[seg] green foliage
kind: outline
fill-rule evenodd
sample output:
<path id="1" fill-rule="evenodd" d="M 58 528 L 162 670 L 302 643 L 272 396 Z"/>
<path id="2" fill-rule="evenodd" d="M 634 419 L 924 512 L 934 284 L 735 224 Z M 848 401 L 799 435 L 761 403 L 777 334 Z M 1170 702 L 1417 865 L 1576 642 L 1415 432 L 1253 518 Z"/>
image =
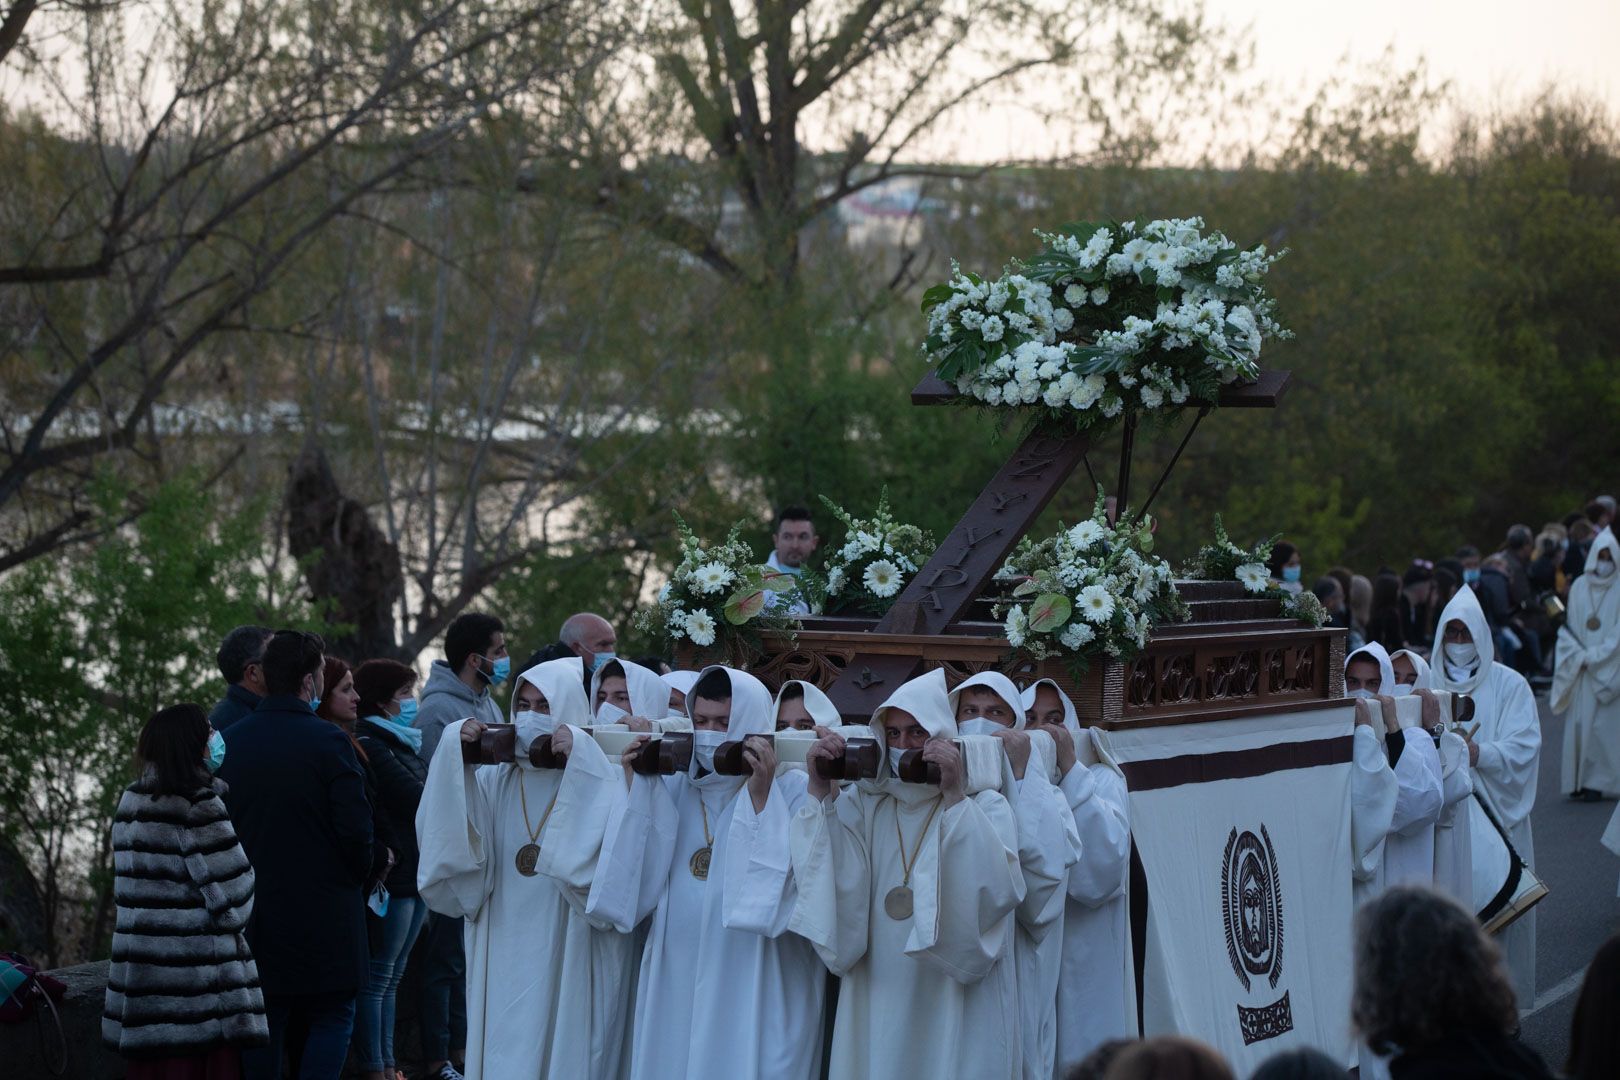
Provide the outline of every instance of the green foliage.
<path id="1" fill-rule="evenodd" d="M 128 493 L 105 483 L 98 488 L 100 523 L 110 530 L 104 540 L 71 560 L 33 562 L 0 581 L 0 832 L 31 860 L 50 922 L 52 958 L 75 937 L 80 950 L 91 952 L 105 935 L 110 867 L 103 832 L 121 789 L 133 778 L 132 752 L 144 720 L 160 708 L 187 700 L 209 706 L 224 690 L 211 660 L 223 635 L 240 623 L 320 627 L 267 550 L 263 505 L 223 513 L 216 498 L 188 477 L 162 484 L 151 496 L 146 511 L 132 525 L 118 526 L 116 516 Z M 73 906 L 82 905 L 83 924 L 74 918 Z"/>

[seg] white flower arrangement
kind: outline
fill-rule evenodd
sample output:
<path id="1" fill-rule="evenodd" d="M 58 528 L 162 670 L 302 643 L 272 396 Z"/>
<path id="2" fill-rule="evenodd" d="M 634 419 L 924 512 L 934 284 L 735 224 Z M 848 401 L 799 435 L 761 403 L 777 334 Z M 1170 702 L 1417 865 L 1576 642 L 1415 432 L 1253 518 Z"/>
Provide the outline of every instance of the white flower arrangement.
<path id="1" fill-rule="evenodd" d="M 922 351 L 930 364 L 969 401 L 995 406 L 1033 407 L 1087 429 L 1123 415 L 1216 401 L 1222 384 L 1257 378 L 1263 341 L 1292 336 L 1273 316 L 1275 301 L 1264 292 L 1263 279 L 1283 253 L 1269 254 L 1264 244 L 1244 251 L 1219 231 L 1206 232 L 1202 218 L 1156 220 L 1146 224 L 1102 222 L 1072 224 L 1055 233 L 1035 232 L 1045 248 L 991 282 L 954 266 L 951 280 L 928 289 L 922 302 L 929 329 Z"/>
<path id="2" fill-rule="evenodd" d="M 1274 585 L 1265 562 L 1277 540 L 1276 536 L 1260 540 L 1247 550 L 1231 540 L 1220 517 L 1215 515 L 1215 540 L 1202 546 L 1183 571 L 1188 579 L 1212 581 L 1240 581 L 1247 594 L 1256 599 L 1268 598 L 1278 600 L 1285 616 L 1319 627 L 1327 621 L 1327 614 L 1315 594 L 1306 589 L 1296 595 Z"/>
<path id="3" fill-rule="evenodd" d="M 832 551 L 824 572 L 813 580 L 813 588 L 820 593 L 821 609 L 830 614 L 865 614 L 881 616 L 934 551 L 934 539 L 918 527 L 895 520 L 884 489 L 872 518 L 858 519 L 823 496 L 822 501 L 846 528 L 844 543 Z"/>
<path id="4" fill-rule="evenodd" d="M 733 526 L 722 545 L 708 547 L 677 514 L 682 556 L 667 584 L 660 589 L 656 604 L 637 613 L 636 626 L 643 632 L 658 635 L 674 643 L 685 640 L 704 650 L 718 645 L 725 651 L 744 630 L 795 629 L 799 622 L 787 613 L 787 605 L 768 605 L 767 594 L 790 592 L 797 586 L 792 577 L 761 565 L 748 545 L 739 539 L 742 523 Z"/>
<path id="5" fill-rule="evenodd" d="M 1010 597 L 995 608 L 1010 644 L 1039 658 L 1061 656 L 1082 672 L 1096 655 L 1126 661 L 1144 649 L 1155 625 L 1186 618 L 1186 608 L 1174 586 L 1171 567 L 1164 559 L 1151 555 L 1153 540 L 1150 519 L 1110 526 L 1100 493 L 1091 518 L 1038 543 L 1026 538 L 997 573 L 998 580 L 1015 584 Z"/>

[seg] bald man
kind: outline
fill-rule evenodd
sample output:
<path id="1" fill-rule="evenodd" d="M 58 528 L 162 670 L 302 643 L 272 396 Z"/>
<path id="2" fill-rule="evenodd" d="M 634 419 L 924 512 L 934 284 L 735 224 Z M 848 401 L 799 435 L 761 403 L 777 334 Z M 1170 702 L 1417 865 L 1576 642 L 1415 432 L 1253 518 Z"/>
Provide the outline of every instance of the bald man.
<path id="1" fill-rule="evenodd" d="M 582 612 L 570 616 L 563 624 L 559 632 L 559 641 L 582 660 L 586 679 L 608 662 L 616 658 L 616 634 L 614 628 L 604 617 L 594 613 Z"/>

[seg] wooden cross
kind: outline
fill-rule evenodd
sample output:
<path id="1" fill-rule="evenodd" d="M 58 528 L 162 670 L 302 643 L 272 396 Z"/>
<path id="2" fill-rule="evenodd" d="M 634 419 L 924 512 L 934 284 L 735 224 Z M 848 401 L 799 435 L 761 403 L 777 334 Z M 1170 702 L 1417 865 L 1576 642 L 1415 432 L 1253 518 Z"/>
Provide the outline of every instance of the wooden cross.
<path id="1" fill-rule="evenodd" d="M 962 617 L 1016 545 L 1085 457 L 1092 438 L 1082 433 L 1050 434 L 1037 430 L 1028 435 L 988 483 L 928 561 L 913 578 L 872 632 L 899 635 L 939 635 Z M 920 672 L 923 657 L 873 653 L 857 653 L 827 693 L 842 715 L 852 722 L 863 722 L 897 687 Z M 1289 379 L 1288 371 L 1267 371 L 1253 383 L 1224 389 L 1218 403 L 1223 407 L 1275 407 Z M 913 405 L 945 404 L 958 396 L 955 390 L 930 372 L 912 393 Z M 1129 468 L 1131 428 L 1127 428 L 1126 446 L 1122 448 L 1120 506 L 1122 512 Z"/>

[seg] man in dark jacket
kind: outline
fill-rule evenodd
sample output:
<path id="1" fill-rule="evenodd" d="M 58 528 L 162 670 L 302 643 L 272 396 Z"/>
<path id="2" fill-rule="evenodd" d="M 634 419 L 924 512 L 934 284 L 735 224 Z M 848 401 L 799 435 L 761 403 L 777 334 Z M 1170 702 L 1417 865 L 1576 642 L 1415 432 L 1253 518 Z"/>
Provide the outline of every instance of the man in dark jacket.
<path id="1" fill-rule="evenodd" d="M 222 732 L 254 710 L 266 692 L 262 664 L 265 648 L 273 633 L 263 626 L 245 625 L 234 629 L 224 638 L 215 661 L 228 686 L 225 697 L 218 702 L 207 717 L 213 730 Z"/>
<path id="2" fill-rule="evenodd" d="M 323 641 L 313 634 L 283 629 L 271 636 L 262 660 L 267 694 L 250 716 L 230 726 L 225 736 L 227 753 L 218 775 L 229 785 L 226 802 L 242 846 L 257 875 L 255 906 L 245 935 L 258 963 L 270 1030 L 270 1046 L 243 1054 L 243 1071 L 248 1080 L 271 1080 L 280 1074 L 281 1057 L 289 1031 L 304 1032 L 301 1077 L 337 1080 L 341 1073 L 352 1028 L 356 995 L 364 984 L 368 960 L 363 891 L 373 852 L 372 813 L 365 796 L 363 775 L 348 736 L 314 714 L 322 687 Z"/>

